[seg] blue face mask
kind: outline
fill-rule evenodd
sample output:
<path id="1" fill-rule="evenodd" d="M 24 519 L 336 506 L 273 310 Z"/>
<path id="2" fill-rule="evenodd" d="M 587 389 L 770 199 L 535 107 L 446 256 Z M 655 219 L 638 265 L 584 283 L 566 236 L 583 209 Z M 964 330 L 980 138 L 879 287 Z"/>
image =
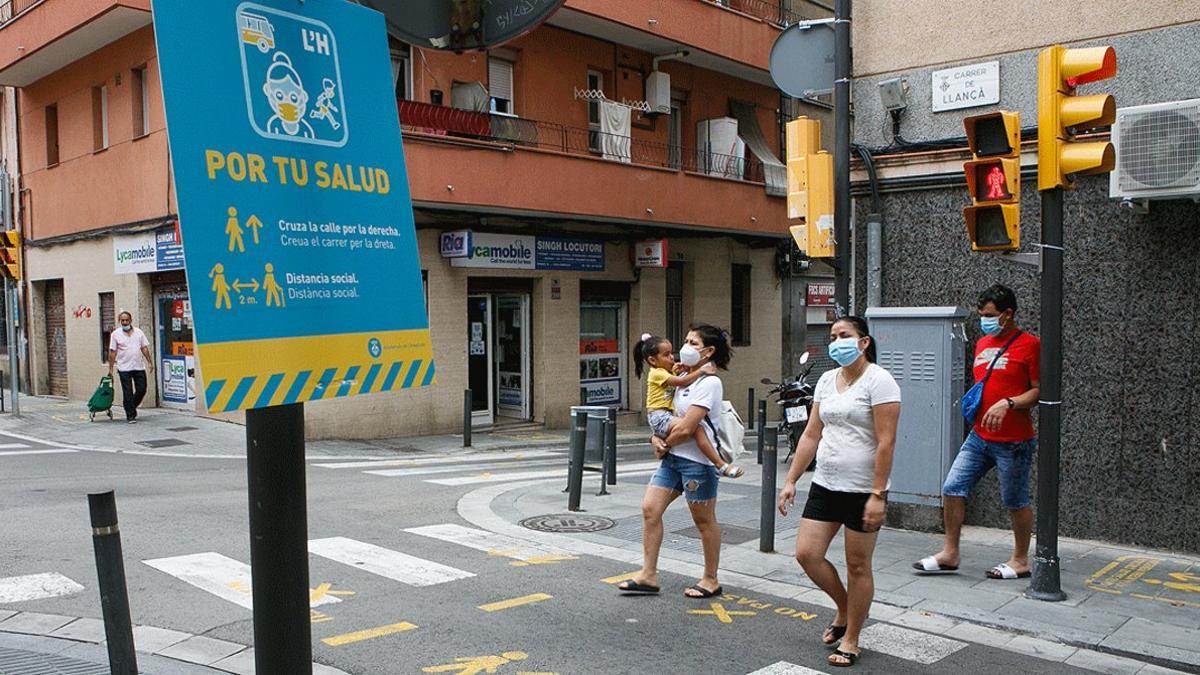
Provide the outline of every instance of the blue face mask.
<path id="1" fill-rule="evenodd" d="M 131 324 L 129 325 L 122 325 L 122 330 L 128 332 L 132 330 L 132 326 Z"/>
<path id="2" fill-rule="evenodd" d="M 1001 324 L 1000 317 L 994 317 L 982 316 L 980 319 L 980 326 L 983 333 L 989 336 L 993 336 L 999 334 L 1002 328 Z"/>
<path id="3" fill-rule="evenodd" d="M 845 367 L 853 363 L 858 359 L 862 352 L 858 347 L 858 338 L 843 338 L 831 342 L 828 347 L 828 353 L 830 357 L 841 366 Z"/>

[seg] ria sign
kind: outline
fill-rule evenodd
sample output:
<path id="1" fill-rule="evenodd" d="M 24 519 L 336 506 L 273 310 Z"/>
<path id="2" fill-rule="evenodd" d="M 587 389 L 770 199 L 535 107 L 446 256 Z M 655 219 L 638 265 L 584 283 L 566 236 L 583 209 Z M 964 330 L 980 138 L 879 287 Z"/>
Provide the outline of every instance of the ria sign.
<path id="1" fill-rule="evenodd" d="M 441 256 L 445 258 L 461 258 L 470 257 L 472 252 L 472 232 L 468 230 L 443 233 L 440 237 L 440 243 L 439 247 Z"/>

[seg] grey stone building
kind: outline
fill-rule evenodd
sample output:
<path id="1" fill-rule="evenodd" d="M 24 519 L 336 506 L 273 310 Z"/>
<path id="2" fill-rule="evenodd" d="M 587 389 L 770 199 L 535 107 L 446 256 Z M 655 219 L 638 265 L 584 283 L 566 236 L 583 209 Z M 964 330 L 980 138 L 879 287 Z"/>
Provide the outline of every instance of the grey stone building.
<path id="1" fill-rule="evenodd" d="M 963 139 L 963 117 L 995 110 L 1020 110 L 1026 140 L 1023 147 L 1022 252 L 1037 253 L 1040 236 L 1040 205 L 1036 181 L 1037 51 L 1051 44 L 1113 46 L 1119 59 L 1117 78 L 1080 88 L 1080 93 L 1113 93 L 1120 108 L 1200 98 L 1200 4 L 1149 0 L 1135 4 L 1121 1 L 1018 3 L 985 0 L 973 2 L 862 0 L 854 4 L 854 143 L 873 149 L 883 214 L 882 305 L 889 306 L 959 305 L 973 309 L 978 292 L 997 281 L 1013 287 L 1019 295 L 1018 323 L 1037 334 L 1040 317 L 1040 284 L 1037 270 L 971 250 L 960 210 L 969 203 L 961 164 L 969 157 Z M 1194 195 L 1150 200 L 1145 214 L 1110 196 L 1108 176 L 1085 178 L 1066 197 L 1061 532 L 1066 535 L 1196 552 L 1200 548 L 1200 252 L 1200 185 Z M 937 70 L 995 62 L 999 75 L 998 103 L 943 111 Z M 865 221 L 872 206 L 862 165 L 855 165 L 855 310 L 865 307 L 866 270 Z M 994 478 L 989 478 L 969 504 L 968 523 L 1007 526 Z M 906 81 L 908 107 L 895 118 L 881 107 L 878 83 L 895 78 Z M 1181 142 L 1176 161 L 1200 163 L 1200 114 L 1196 114 L 1194 136 L 1168 136 L 1158 142 Z M 980 336 L 973 318 L 967 332 L 972 342 Z"/>

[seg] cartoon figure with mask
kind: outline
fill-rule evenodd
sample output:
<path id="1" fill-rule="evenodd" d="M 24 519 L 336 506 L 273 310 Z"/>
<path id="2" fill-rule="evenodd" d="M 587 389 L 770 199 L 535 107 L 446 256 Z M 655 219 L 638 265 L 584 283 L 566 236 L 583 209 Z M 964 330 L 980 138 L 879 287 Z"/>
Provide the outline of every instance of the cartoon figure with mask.
<path id="1" fill-rule="evenodd" d="M 315 134 L 311 126 L 304 118 L 309 97 L 302 84 L 298 72 L 293 68 L 290 57 L 286 53 L 278 52 L 274 56 L 271 66 L 267 69 L 266 78 L 263 90 L 275 114 L 267 122 L 267 132 L 273 134 L 314 138 Z"/>
<path id="2" fill-rule="evenodd" d="M 314 119 L 323 119 L 327 120 L 335 131 L 339 130 L 341 125 L 333 114 L 341 111 L 332 103 L 335 96 L 335 83 L 329 78 L 324 78 L 323 83 L 323 92 L 317 97 L 316 108 L 309 115 Z"/>

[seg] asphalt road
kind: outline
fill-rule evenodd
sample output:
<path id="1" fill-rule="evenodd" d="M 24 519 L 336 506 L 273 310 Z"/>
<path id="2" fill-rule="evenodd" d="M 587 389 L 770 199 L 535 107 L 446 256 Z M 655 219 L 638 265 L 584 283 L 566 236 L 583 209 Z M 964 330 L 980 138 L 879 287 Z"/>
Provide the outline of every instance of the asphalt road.
<path id="1" fill-rule="evenodd" d="M 695 580 L 664 573 L 659 597 L 620 597 L 611 580 L 633 568 L 601 558 L 536 555 L 480 537 L 454 510 L 459 497 L 478 486 L 430 483 L 480 471 L 480 467 L 432 458 L 418 473 L 386 476 L 309 465 L 308 480 L 310 558 L 315 660 L 351 673 L 657 673 L 830 673 L 820 635 L 833 611 L 726 586 L 723 598 L 704 601 L 685 599 L 680 591 Z M 53 452 L 59 446 L 0 436 L 0 578 L 54 572 L 83 585 L 83 590 L 60 596 L 0 604 L 0 609 L 100 617 L 86 493 L 116 490 L 133 621 L 246 644 L 253 642 L 248 580 L 240 576 L 249 560 L 245 464 L 241 459 L 201 459 L 92 452 Z M 903 641 L 915 650 L 954 648 L 933 664 L 876 652 L 867 653 L 853 670 L 872 673 L 1081 672 L 1061 664 L 937 636 L 877 624 L 878 639 Z M 535 472 L 561 466 L 552 454 L 502 464 Z"/>

